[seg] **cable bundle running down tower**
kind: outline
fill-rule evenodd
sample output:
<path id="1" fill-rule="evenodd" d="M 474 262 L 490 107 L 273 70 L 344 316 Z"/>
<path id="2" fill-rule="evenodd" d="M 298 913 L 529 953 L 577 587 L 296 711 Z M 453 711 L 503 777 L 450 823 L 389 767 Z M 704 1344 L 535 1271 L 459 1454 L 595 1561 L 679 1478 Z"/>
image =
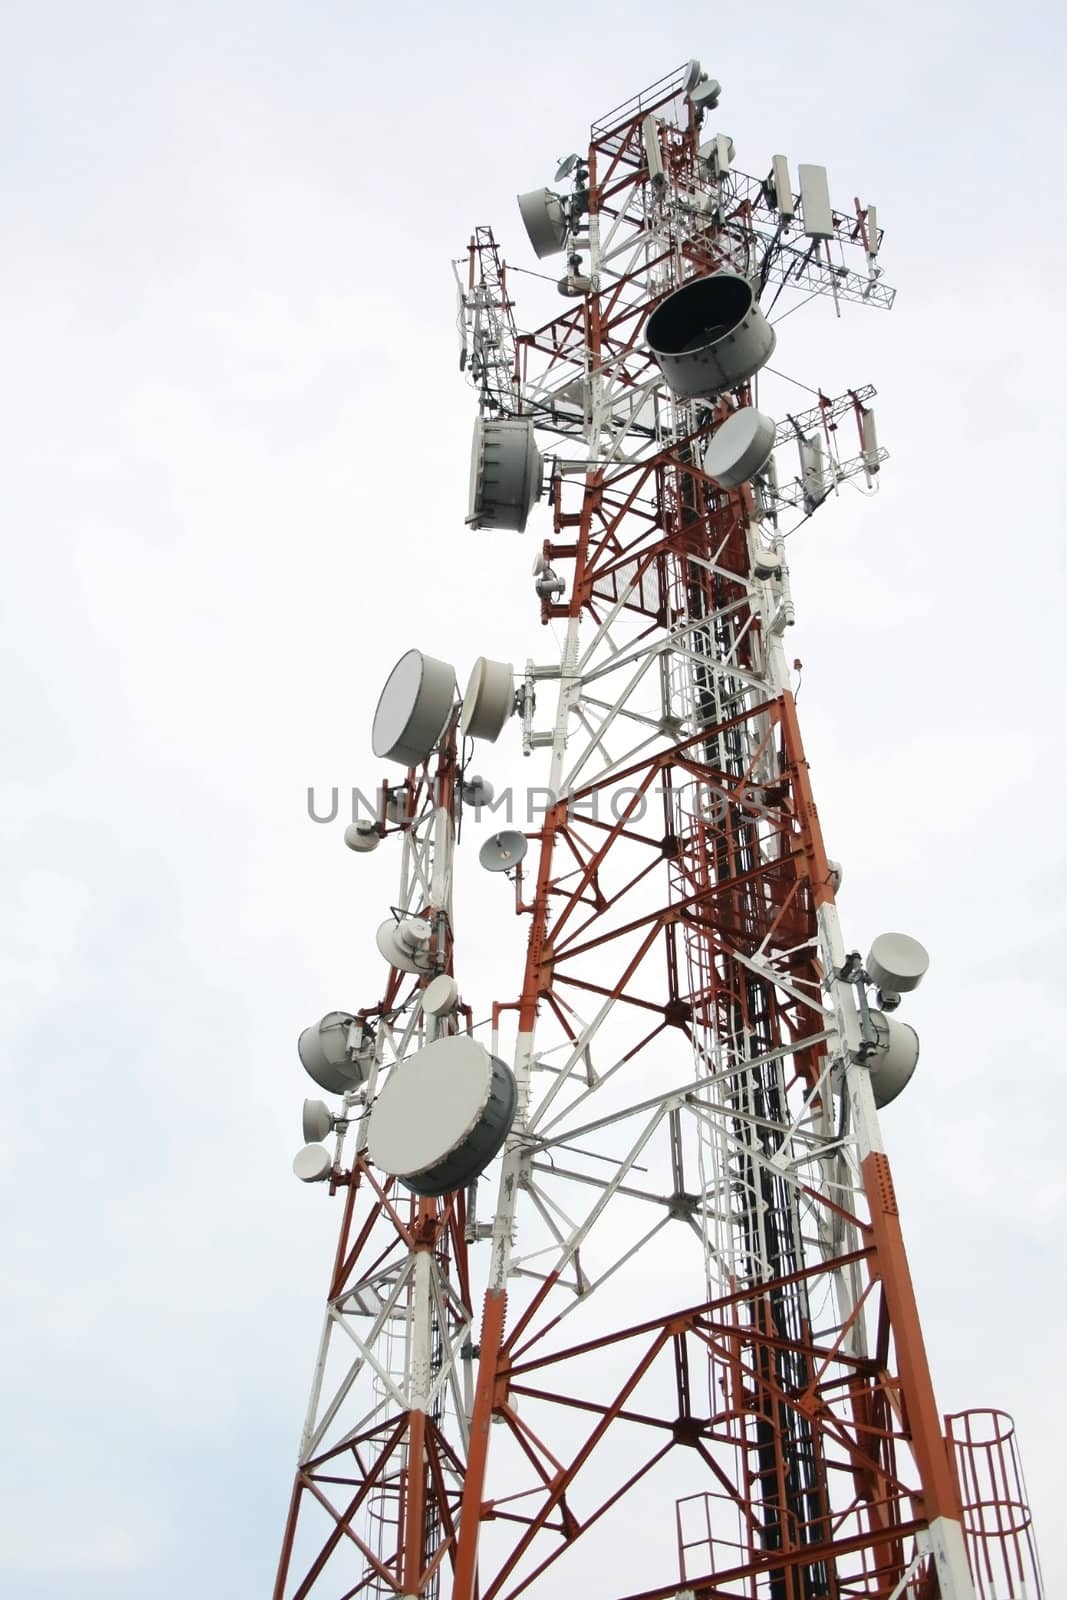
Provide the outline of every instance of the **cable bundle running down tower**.
<path id="1" fill-rule="evenodd" d="M 564 630 L 559 659 L 513 666 L 479 657 L 460 702 L 452 667 L 411 649 L 390 675 L 375 715 L 373 748 L 405 775 L 383 786 L 378 816 L 345 834 L 360 853 L 400 835 L 402 884 L 377 937 L 389 974 L 379 1003 L 329 1015 L 300 1038 L 304 1066 L 343 1106 L 308 1101 L 298 1175 L 344 1197 L 341 1229 L 274 1599 L 370 1594 L 508 1600 L 521 1594 L 704 1600 L 1040 1600 L 1040 1573 L 1009 1423 L 998 1413 L 989 1439 L 976 1412 L 940 1422 L 877 1114 L 909 1082 L 919 1045 L 895 1009 L 927 970 L 923 947 L 905 934 L 880 934 L 865 959 L 843 943 L 834 899 L 841 878 L 821 839 L 783 641 L 793 619 L 785 539 L 848 478 L 874 481 L 883 461 L 867 387 L 770 416 L 774 316 L 813 296 L 889 309 L 874 207 L 833 208 L 824 170 L 775 157 L 764 180 L 737 171 L 730 137 L 706 132 L 721 91 L 693 61 L 593 124 L 588 152 L 560 162 L 556 184 L 518 199 L 535 255 L 564 257 L 563 315 L 519 333 L 506 272 L 490 229 L 477 228 L 458 290 L 463 364 L 479 395 L 468 524 L 521 531 L 544 494 L 552 522 L 533 565 L 541 616 Z M 453 943 L 452 876 L 456 815 L 492 804 L 492 788 L 469 770 L 472 750 L 499 738 L 515 714 L 526 754 L 547 751 L 549 805 L 536 832 L 490 832 L 479 859 L 514 882 L 516 912 L 530 922 L 525 968 L 482 1039 L 456 980 L 475 982 L 474 959 Z"/>

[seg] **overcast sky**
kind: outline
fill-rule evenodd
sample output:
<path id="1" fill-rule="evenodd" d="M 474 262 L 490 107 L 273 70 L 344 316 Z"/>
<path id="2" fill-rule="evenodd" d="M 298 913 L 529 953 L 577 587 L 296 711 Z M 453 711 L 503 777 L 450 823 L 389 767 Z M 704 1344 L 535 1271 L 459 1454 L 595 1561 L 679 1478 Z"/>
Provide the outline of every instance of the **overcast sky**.
<path id="1" fill-rule="evenodd" d="M 1067 1585 L 1061 1542 L 1065 1184 L 1060 1113 L 1064 968 L 1062 403 L 1064 234 L 1061 10 L 1052 4 L 720 9 L 679 0 L 547 10 L 279 1 L 5 6 L 0 72 L 3 622 L 4 1041 L 2 1415 L 0 1589 L 18 1600 L 184 1600 L 190 1593 L 262 1600 L 276 1561 L 339 1207 L 290 1175 L 306 1084 L 295 1057 L 295 1034 L 331 1007 L 371 1003 L 383 973 L 372 942 L 396 863 L 356 858 L 305 813 L 306 787 L 376 783 L 368 730 L 385 671 L 412 644 L 457 662 L 543 652 L 527 570 L 546 512 L 524 539 L 463 528 L 472 400 L 458 373 L 451 266 L 475 222 L 494 221 L 509 258 L 533 267 L 512 197 L 545 181 L 595 117 L 695 53 L 725 86 L 717 124 L 734 136 L 740 168 L 762 175 L 775 151 L 828 165 L 834 203 L 877 202 L 894 313 L 813 307 L 781 325 L 776 366 L 830 392 L 873 380 L 888 463 L 875 500 L 844 491 L 793 543 L 794 653 L 805 662 L 799 704 L 828 846 L 846 868 L 840 906 L 850 946 L 897 926 L 924 939 L 933 967 L 908 1012 L 924 1042 L 917 1079 L 884 1119 L 941 1407 L 998 1404 L 1016 1414 L 1051 1598 Z M 522 934 L 483 885 L 467 889 L 470 937 L 494 950 L 464 981 L 476 1008 L 517 989 Z"/>

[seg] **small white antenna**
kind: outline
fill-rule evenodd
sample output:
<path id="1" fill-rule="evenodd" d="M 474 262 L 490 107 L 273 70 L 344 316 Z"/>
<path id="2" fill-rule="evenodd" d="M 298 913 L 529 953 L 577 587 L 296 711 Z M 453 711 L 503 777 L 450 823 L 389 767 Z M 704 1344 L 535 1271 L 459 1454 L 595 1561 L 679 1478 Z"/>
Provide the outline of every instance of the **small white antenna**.
<path id="1" fill-rule="evenodd" d="M 464 695 L 459 727 L 460 736 L 495 742 L 515 708 L 514 668 L 510 662 L 500 662 L 479 656 L 471 672 Z"/>
<path id="2" fill-rule="evenodd" d="M 366 819 L 360 819 L 348 825 L 344 833 L 344 842 L 352 850 L 358 853 L 369 853 L 377 848 L 381 837 L 376 824 Z"/>
<path id="3" fill-rule="evenodd" d="M 327 1105 L 321 1100 L 306 1099 L 303 1103 L 302 1114 L 302 1131 L 306 1144 L 317 1143 L 328 1136 L 333 1125 L 333 1118 Z"/>
<path id="4" fill-rule="evenodd" d="M 482 846 L 479 852 L 479 862 L 484 869 L 491 872 L 509 872 L 519 864 L 527 853 L 528 843 L 524 835 L 516 830 L 505 830 L 490 837 Z"/>
<path id="5" fill-rule="evenodd" d="M 355 1020 L 351 1013 L 335 1011 L 326 1014 L 319 1022 L 301 1032 L 298 1042 L 298 1054 L 305 1071 L 321 1087 L 332 1093 L 343 1094 L 364 1082 L 367 1075 L 367 1061 L 358 1046 L 360 1040 L 355 1032 Z M 355 1036 L 356 1046 L 351 1042 Z"/>
<path id="6" fill-rule="evenodd" d="M 294 1173 L 301 1181 L 308 1183 L 325 1181 L 329 1176 L 332 1166 L 332 1159 L 328 1151 L 322 1145 L 315 1143 L 307 1143 L 297 1154 L 292 1163 Z"/>
<path id="7" fill-rule="evenodd" d="M 765 465 L 774 448 L 776 426 L 772 419 L 751 405 L 739 409 L 726 418 L 715 431 L 704 455 L 702 470 L 722 488 L 732 489 L 753 478 Z"/>

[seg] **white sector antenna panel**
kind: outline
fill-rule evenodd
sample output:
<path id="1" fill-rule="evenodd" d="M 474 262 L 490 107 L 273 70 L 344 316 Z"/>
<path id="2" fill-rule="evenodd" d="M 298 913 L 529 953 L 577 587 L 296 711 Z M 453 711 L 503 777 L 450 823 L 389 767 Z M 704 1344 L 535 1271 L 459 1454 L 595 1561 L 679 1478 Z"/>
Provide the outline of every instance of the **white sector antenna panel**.
<path id="1" fill-rule="evenodd" d="M 772 168 L 771 179 L 777 208 L 783 221 L 791 221 L 795 214 L 788 160 L 784 155 L 777 154 L 772 157 Z"/>
<path id="2" fill-rule="evenodd" d="M 834 235 L 832 208 L 830 202 L 827 171 L 825 167 L 802 163 L 798 167 L 802 223 L 805 236 L 818 240 L 831 239 Z"/>
<path id="3" fill-rule="evenodd" d="M 797 441 L 800 459 L 801 477 L 805 511 L 809 514 L 825 501 L 830 491 L 832 481 L 827 469 L 827 460 L 821 437 L 816 433 L 798 436 Z"/>
<path id="4" fill-rule="evenodd" d="M 666 182 L 659 133 L 659 125 L 655 116 L 651 113 L 644 118 L 642 125 L 642 137 L 651 181 L 661 187 Z"/>

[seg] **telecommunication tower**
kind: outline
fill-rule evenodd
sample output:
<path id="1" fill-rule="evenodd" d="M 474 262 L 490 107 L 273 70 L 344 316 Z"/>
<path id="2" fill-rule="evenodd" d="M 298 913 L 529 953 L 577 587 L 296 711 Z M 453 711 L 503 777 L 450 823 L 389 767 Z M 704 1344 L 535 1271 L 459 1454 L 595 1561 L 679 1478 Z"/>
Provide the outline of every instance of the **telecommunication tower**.
<path id="1" fill-rule="evenodd" d="M 849 478 L 872 487 L 883 464 L 868 385 L 795 408 L 775 366 L 776 321 L 801 302 L 890 309 L 874 205 L 834 206 L 825 169 L 774 155 L 763 177 L 745 175 L 715 122 L 721 87 L 694 60 L 594 122 L 586 152 L 560 161 L 554 185 L 518 197 L 533 254 L 561 260 L 562 314 L 520 333 L 509 276 L 490 228 L 476 228 L 458 284 L 463 367 L 478 393 L 468 524 L 522 533 L 538 499 L 547 502 L 532 583 L 542 621 L 558 624 L 561 653 L 520 666 L 479 657 L 459 699 L 453 666 L 410 649 L 391 672 L 375 713 L 372 748 L 397 774 L 383 783 L 377 814 L 345 832 L 355 852 L 397 841 L 401 880 L 376 937 L 386 968 L 381 999 L 327 1016 L 300 1036 L 303 1066 L 338 1102 L 306 1101 L 297 1174 L 341 1199 L 339 1235 L 274 1599 L 368 1595 L 491 1600 L 584 1594 L 609 1600 L 1041 1600 L 1041 1575 L 1010 1420 L 993 1412 L 938 1413 L 878 1113 L 909 1083 L 919 1043 L 896 1009 L 926 973 L 927 952 L 908 934 L 880 933 L 864 956 L 845 942 L 834 903 L 842 871 L 826 854 L 801 737 L 785 640 L 794 619 L 786 541 Z M 548 809 L 526 833 L 490 823 L 478 854 L 529 931 L 524 970 L 491 1008 L 452 912 L 457 816 L 485 822 L 493 790 L 471 761 L 510 727 L 547 769 Z"/>

